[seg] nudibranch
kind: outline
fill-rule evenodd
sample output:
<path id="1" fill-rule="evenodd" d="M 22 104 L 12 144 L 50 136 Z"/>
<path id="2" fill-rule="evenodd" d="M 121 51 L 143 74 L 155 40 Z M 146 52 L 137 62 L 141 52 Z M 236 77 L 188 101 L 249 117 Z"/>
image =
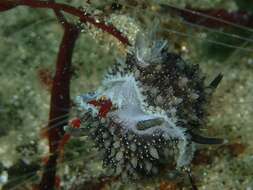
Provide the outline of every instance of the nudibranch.
<path id="1" fill-rule="evenodd" d="M 145 176 L 152 176 L 158 174 L 164 166 L 179 169 L 186 167 L 190 164 L 194 154 L 196 144 L 217 144 L 223 142 L 219 139 L 200 136 L 200 129 L 205 125 L 206 115 L 206 108 L 212 94 L 222 78 L 222 75 L 218 75 L 210 84 L 205 84 L 204 77 L 198 65 L 191 64 L 183 60 L 180 55 L 168 52 L 168 46 L 166 41 L 162 40 L 151 40 L 143 34 L 138 34 L 135 45 L 127 54 L 125 60 L 118 60 L 108 71 L 100 87 L 94 92 L 78 96 L 75 101 L 79 111 L 82 127 L 78 128 L 65 127 L 66 132 L 75 136 L 89 135 L 94 141 L 96 145 L 103 155 L 103 164 L 112 171 L 114 175 L 129 179 L 135 179 Z"/>

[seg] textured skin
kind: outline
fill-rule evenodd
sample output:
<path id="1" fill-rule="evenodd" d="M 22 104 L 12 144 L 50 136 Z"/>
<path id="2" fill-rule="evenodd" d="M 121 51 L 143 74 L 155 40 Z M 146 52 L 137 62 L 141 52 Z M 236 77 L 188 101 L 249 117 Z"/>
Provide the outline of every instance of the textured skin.
<path id="1" fill-rule="evenodd" d="M 180 169 L 185 167 L 191 162 L 195 149 L 195 140 L 208 144 L 208 139 L 194 134 L 205 124 L 205 107 L 211 94 L 222 78 L 219 76 L 211 83 L 216 85 L 204 86 L 204 78 L 198 66 L 183 61 L 179 55 L 167 52 L 166 42 L 162 41 L 154 41 L 148 42 L 138 39 L 134 50 L 128 53 L 125 61 L 118 61 L 108 72 L 100 88 L 95 92 L 78 97 L 77 103 L 82 111 L 83 123 L 90 126 L 85 130 L 80 128 L 80 133 L 86 132 L 95 141 L 96 145 L 102 153 L 104 165 L 110 169 L 112 175 L 120 176 L 124 179 L 134 179 L 157 175 L 166 167 L 174 169 Z M 100 105 L 99 102 L 111 102 L 109 109 L 103 104 Z M 107 112 L 101 117 L 101 109 Z M 219 142 L 215 140 L 211 142 Z"/>
<path id="2" fill-rule="evenodd" d="M 207 93 L 205 92 L 204 79 L 202 75 L 198 65 L 194 65 L 187 63 L 178 55 L 170 53 L 164 52 L 162 54 L 163 58 L 163 62 L 159 64 L 151 64 L 144 68 L 137 65 L 136 64 L 137 61 L 133 55 L 128 54 L 126 64 L 127 65 L 122 73 L 134 73 L 135 78 L 145 87 L 144 94 L 147 98 L 147 104 L 155 107 L 158 106 L 164 110 L 168 110 L 166 114 L 171 114 L 170 111 L 172 109 L 176 109 L 176 115 L 173 115 L 179 119 L 181 127 L 186 127 L 191 128 L 195 126 L 198 127 L 202 124 L 205 112 L 204 109 L 205 102 L 207 101 Z M 119 72 L 122 66 L 120 64 L 116 64 L 112 70 L 111 75 L 115 74 Z"/>

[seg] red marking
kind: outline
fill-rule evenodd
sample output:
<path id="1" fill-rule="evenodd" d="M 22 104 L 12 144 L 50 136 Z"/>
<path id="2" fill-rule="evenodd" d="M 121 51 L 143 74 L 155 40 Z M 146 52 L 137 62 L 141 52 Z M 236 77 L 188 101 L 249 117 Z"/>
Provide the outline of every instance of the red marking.
<path id="1" fill-rule="evenodd" d="M 69 140 L 72 137 L 70 136 L 72 135 L 68 134 L 65 133 L 60 141 L 59 145 L 58 149 L 59 147 L 60 152 L 62 152 L 64 148 L 65 144 L 67 144 Z M 69 124 L 71 127 L 76 128 L 80 128 L 81 124 L 81 120 L 78 118 L 74 118 L 76 119 L 71 120 Z M 48 130 L 47 128 L 43 128 L 41 132 L 41 137 L 44 138 L 48 138 Z"/>
<path id="2" fill-rule="evenodd" d="M 99 114 L 98 114 L 99 116 L 104 118 L 105 117 L 106 117 L 108 112 L 111 110 L 112 104 L 111 100 L 107 99 L 103 100 L 92 100 L 87 103 L 94 105 L 95 107 L 99 107 Z"/>
<path id="3" fill-rule="evenodd" d="M 76 119 L 73 119 L 70 123 L 73 128 L 80 128 L 81 124 L 81 120 L 78 118 L 74 118 Z"/>
<path id="4" fill-rule="evenodd" d="M 112 104 L 113 103 L 109 100 L 105 100 L 101 102 L 101 104 L 99 112 L 99 116 L 102 117 L 106 117 L 107 113 L 111 110 Z"/>
<path id="5" fill-rule="evenodd" d="M 66 133 L 65 133 L 61 140 L 59 144 L 59 150 L 61 153 L 62 156 L 63 154 L 63 152 L 65 144 L 67 144 L 71 137 L 71 135 Z M 80 128 L 81 124 L 81 120 L 78 118 L 76 118 L 70 121 L 70 126 L 74 128 Z"/>
<path id="6" fill-rule="evenodd" d="M 87 103 L 94 105 L 95 107 L 100 106 L 100 101 L 98 100 L 92 100 Z"/>

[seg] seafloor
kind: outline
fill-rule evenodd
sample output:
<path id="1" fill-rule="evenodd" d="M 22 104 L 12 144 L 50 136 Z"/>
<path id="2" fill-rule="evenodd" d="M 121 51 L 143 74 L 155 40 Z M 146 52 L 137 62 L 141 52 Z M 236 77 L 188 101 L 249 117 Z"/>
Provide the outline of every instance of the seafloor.
<path id="1" fill-rule="evenodd" d="M 170 51 L 180 53 L 184 59 L 192 63 L 198 64 L 207 76 L 207 81 L 211 81 L 214 75 L 222 73 L 224 77 L 207 108 L 208 112 L 207 125 L 203 131 L 206 135 L 224 138 L 225 144 L 212 146 L 206 145 L 199 148 L 195 155 L 192 165 L 192 171 L 199 190 L 253 190 L 253 28 L 244 27 L 240 28 L 232 25 L 216 28 L 209 27 L 203 28 L 188 24 L 180 17 L 162 9 L 161 3 L 172 5 L 184 8 L 187 4 L 194 8 L 205 9 L 209 8 L 216 9 L 223 8 L 230 11 L 244 10 L 253 13 L 252 3 L 248 1 L 218 0 L 199 0 L 177 1 L 173 0 L 153 1 L 137 1 L 131 0 L 119 1 L 123 6 L 122 10 L 111 11 L 108 7 L 112 1 L 92 1 L 91 5 L 78 0 L 72 1 L 61 1 L 76 6 L 82 5 L 93 14 L 103 14 L 133 42 L 136 34 L 139 30 L 150 29 L 155 18 L 159 17 L 163 37 L 169 41 Z M 38 183 L 42 170 L 43 159 L 48 154 L 47 141 L 41 138 L 40 132 L 42 127 L 47 125 L 50 95 L 50 91 L 57 53 L 62 34 L 62 28 L 57 22 L 52 11 L 19 7 L 9 11 L 0 12 L 0 139 L 0 189 L 31 189 L 31 184 Z M 112 37 L 92 27 L 84 28 L 74 49 L 73 66 L 73 74 L 71 82 L 71 97 L 96 89 L 100 82 L 106 69 L 115 62 L 115 58 L 124 56 L 127 49 Z M 99 184 L 98 176 L 104 173 L 98 154 L 87 138 L 72 139 L 66 146 L 63 159 L 59 161 L 57 174 L 61 180 L 61 189 L 79 189 L 98 188 L 95 184 Z M 158 189 L 162 190 L 191 189 L 188 179 L 178 180 L 159 178 L 151 181 L 140 181 L 130 184 L 125 184 L 118 180 L 113 180 L 99 188 L 104 189 L 144 189 L 149 190 Z M 73 22 L 77 22 L 72 16 L 66 15 Z M 236 35 L 242 36 L 244 39 L 237 39 Z M 225 46 L 232 43 L 232 47 Z"/>

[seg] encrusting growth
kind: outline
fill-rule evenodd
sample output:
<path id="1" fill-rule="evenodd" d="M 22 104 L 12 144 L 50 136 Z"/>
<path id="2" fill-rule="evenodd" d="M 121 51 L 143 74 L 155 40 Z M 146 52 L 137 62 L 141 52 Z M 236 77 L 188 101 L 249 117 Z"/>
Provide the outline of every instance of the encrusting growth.
<path id="1" fill-rule="evenodd" d="M 80 112 L 79 114 L 82 122 L 82 127 L 78 128 L 72 128 L 68 126 L 65 129 L 67 133 L 77 136 L 88 135 L 94 140 L 97 147 L 102 152 L 104 165 L 109 168 L 113 175 L 121 176 L 124 179 L 137 179 L 144 176 L 148 177 L 158 173 L 164 166 L 168 166 L 178 169 L 184 168 L 191 162 L 195 149 L 195 143 L 208 144 L 215 144 L 223 142 L 219 139 L 202 137 L 201 135 L 197 134 L 199 130 L 205 123 L 206 112 L 205 107 L 208 102 L 210 97 L 223 76 L 219 75 L 207 86 L 204 83 L 204 77 L 201 72 L 199 66 L 185 62 L 178 54 L 168 53 L 167 42 L 162 40 L 155 40 L 144 34 L 138 34 L 135 46 L 129 51 L 125 60 L 119 60 L 107 73 L 101 85 L 96 92 L 84 94 L 76 98 L 76 104 Z"/>

